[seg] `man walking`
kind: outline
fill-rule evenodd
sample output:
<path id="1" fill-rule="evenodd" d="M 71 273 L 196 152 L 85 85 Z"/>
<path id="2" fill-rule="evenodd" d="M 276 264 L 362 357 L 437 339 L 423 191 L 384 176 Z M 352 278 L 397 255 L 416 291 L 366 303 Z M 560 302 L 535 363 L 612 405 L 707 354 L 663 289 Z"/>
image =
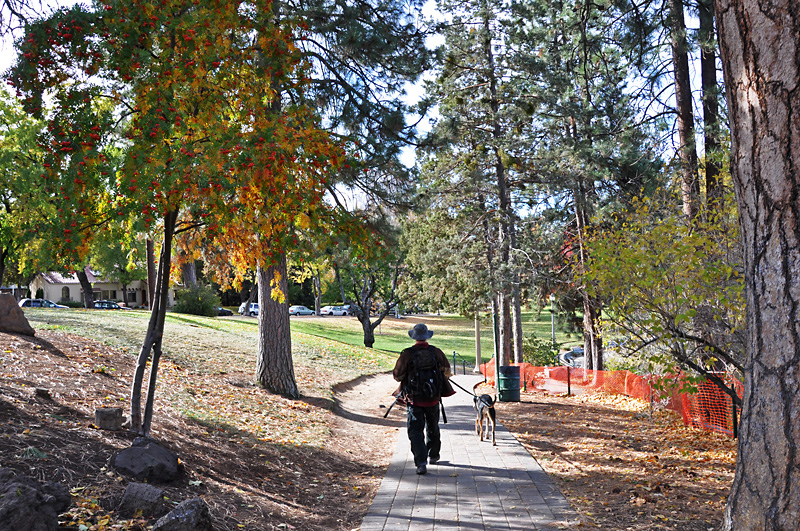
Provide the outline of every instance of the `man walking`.
<path id="1" fill-rule="evenodd" d="M 434 335 L 422 322 L 414 326 L 408 335 L 415 340 L 415 344 L 401 352 L 393 371 L 394 380 L 401 382 L 400 393 L 407 406 L 407 430 L 417 474 L 426 474 L 428 461 L 433 465 L 440 460 L 441 443 L 439 427 L 439 405 L 442 397 L 452 396 L 455 392 L 449 382 L 450 364 L 442 351 L 426 342 Z"/>

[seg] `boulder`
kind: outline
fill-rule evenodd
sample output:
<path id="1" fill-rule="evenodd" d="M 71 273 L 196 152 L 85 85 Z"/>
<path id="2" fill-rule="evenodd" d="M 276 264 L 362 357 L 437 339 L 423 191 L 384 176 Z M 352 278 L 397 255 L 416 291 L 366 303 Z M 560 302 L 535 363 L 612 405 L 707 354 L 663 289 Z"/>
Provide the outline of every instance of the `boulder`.
<path id="1" fill-rule="evenodd" d="M 140 481 L 163 483 L 175 480 L 179 475 L 179 464 L 177 456 L 151 439 L 139 437 L 134 440 L 132 446 L 115 455 L 114 466 L 123 473 L 130 475 Z"/>
<path id="2" fill-rule="evenodd" d="M 116 431 L 121 429 L 125 419 L 122 408 L 114 407 L 102 407 L 95 410 L 95 420 L 94 424 L 99 428 L 105 430 Z"/>
<path id="3" fill-rule="evenodd" d="M 11 294 L 0 294 L 0 332 L 21 334 L 31 336 L 35 336 L 35 330 L 31 327 L 17 301 Z"/>
<path id="4" fill-rule="evenodd" d="M 130 483 L 127 487 L 116 512 L 125 518 L 133 518 L 139 510 L 142 516 L 146 518 L 157 516 L 161 516 L 166 512 L 164 508 L 164 491 L 157 487 L 143 483 Z"/>
<path id="5" fill-rule="evenodd" d="M 213 531 L 213 526 L 208 505 L 200 498 L 192 498 L 181 503 L 169 513 L 158 520 L 152 528 L 152 531 Z"/>
<path id="6" fill-rule="evenodd" d="M 30 477 L 16 475 L 9 469 L 0 469 L 0 529 L 4 530 L 25 531 L 56 531 L 58 527 L 58 515 L 67 510 L 71 502 L 71 497 L 67 487 L 59 483 L 49 482 L 42 484 Z"/>

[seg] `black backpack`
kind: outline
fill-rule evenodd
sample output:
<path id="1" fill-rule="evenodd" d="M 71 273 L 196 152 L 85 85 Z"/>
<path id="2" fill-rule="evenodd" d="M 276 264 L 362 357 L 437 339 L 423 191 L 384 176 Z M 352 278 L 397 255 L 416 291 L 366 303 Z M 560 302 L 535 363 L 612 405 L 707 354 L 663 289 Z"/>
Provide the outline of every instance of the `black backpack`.
<path id="1" fill-rule="evenodd" d="M 405 393 L 414 399 L 421 400 L 428 400 L 438 399 L 441 395 L 443 374 L 440 369 L 436 354 L 433 350 L 424 349 L 415 351 L 409 365 L 405 386 Z"/>

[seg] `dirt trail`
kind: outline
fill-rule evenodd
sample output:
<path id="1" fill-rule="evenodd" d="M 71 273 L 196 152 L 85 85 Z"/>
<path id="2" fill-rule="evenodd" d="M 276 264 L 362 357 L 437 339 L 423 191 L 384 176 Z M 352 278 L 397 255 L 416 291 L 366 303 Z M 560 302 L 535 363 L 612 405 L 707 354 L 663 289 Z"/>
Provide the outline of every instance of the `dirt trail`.
<path id="1" fill-rule="evenodd" d="M 363 377 L 351 382 L 337 386 L 334 390 L 334 395 L 338 417 L 334 425 L 329 445 L 338 446 L 339 450 L 359 456 L 359 460 L 366 463 L 371 463 L 373 467 L 389 467 L 398 430 L 405 425 L 405 417 L 401 408 L 394 408 L 387 419 L 383 418 L 387 408 L 392 404 L 394 399 L 391 394 L 397 386 L 390 373 L 376 375 Z"/>

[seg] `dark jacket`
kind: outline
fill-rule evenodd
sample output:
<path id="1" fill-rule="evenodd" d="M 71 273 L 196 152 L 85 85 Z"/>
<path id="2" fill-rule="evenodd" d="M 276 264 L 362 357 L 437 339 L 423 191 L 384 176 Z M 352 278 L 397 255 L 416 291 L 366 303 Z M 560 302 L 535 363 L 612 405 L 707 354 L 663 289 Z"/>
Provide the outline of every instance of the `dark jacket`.
<path id="1" fill-rule="evenodd" d="M 408 375 L 408 370 L 415 352 L 421 350 L 429 350 L 434 352 L 441 371 L 444 375 L 441 397 L 448 397 L 454 395 L 455 392 L 450 383 L 449 378 L 451 374 L 450 364 L 446 356 L 441 350 L 434 346 L 424 343 L 419 343 L 403 350 L 400 355 L 393 370 L 393 378 L 401 384 L 393 395 L 398 396 L 402 393 L 402 383 Z M 428 406 L 436 405 L 439 400 L 429 401 L 415 401 L 410 397 L 403 397 L 405 401 L 413 405 Z"/>

